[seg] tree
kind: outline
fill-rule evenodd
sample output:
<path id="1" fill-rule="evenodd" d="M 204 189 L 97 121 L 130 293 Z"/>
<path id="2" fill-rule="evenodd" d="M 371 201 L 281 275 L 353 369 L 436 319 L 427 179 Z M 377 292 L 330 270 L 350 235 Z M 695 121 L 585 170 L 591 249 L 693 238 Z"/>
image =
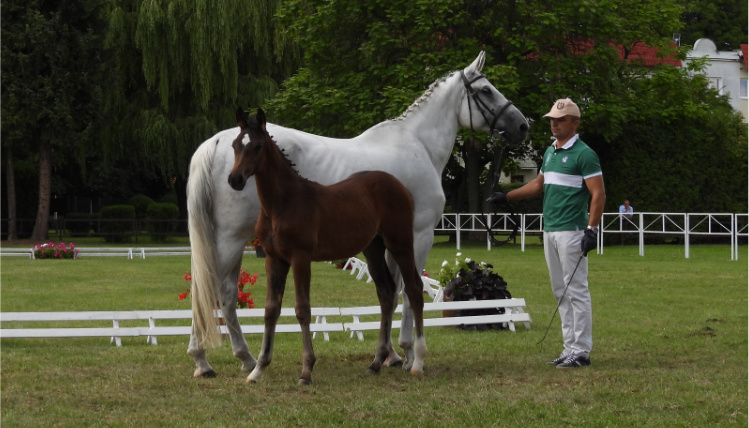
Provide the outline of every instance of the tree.
<path id="1" fill-rule="evenodd" d="M 105 23 L 101 18 L 103 1 L 70 1 L 61 3 L 35 0 L 23 2 L 15 1 L 4 2 L 2 9 L 3 24 L 2 29 L 2 84 L 3 150 L 8 161 L 13 162 L 14 154 L 36 155 L 39 163 L 39 184 L 37 216 L 31 239 L 45 240 L 48 230 L 52 165 L 66 158 L 75 159 L 81 168 L 85 168 L 84 158 L 87 146 L 95 133 L 99 115 L 101 94 L 99 82 L 102 69 L 102 37 Z M 8 186 L 14 184 L 13 167 L 6 169 Z M 15 190 L 8 189 L 9 205 L 15 206 Z M 15 218 L 15 212 L 9 212 L 10 218 Z"/>
<path id="2" fill-rule="evenodd" d="M 298 53 L 294 45 L 274 23 L 273 16 L 281 0 L 232 1 L 228 0 L 179 2 L 166 1 L 114 0 L 107 43 L 114 56 L 114 67 L 111 74 L 111 90 L 107 98 L 107 114 L 110 119 L 104 133 L 104 163 L 156 171 L 165 183 L 173 182 L 184 214 L 185 183 L 190 157 L 198 145 L 217 131 L 234 125 L 234 112 L 238 104 L 256 106 L 275 93 L 280 82 L 295 69 Z"/>
<path id="3" fill-rule="evenodd" d="M 321 134 L 342 137 L 352 136 L 372 125 L 403 110 L 427 84 L 471 59 L 481 48 L 487 51 L 486 75 L 527 115 L 537 121 L 555 99 L 564 96 L 591 100 L 586 123 L 606 131 L 609 139 L 621 134 L 627 123 L 617 123 L 617 111 L 629 108 L 618 101 L 619 93 L 627 93 L 629 80 L 647 74 L 640 64 L 620 60 L 617 45 L 629 50 L 639 42 L 666 48 L 677 27 L 680 10 L 674 0 L 662 1 L 583 3 L 569 0 L 554 3 L 506 0 L 495 2 L 453 0 L 445 2 L 378 2 L 364 1 L 334 2 L 297 0 L 287 2 L 280 15 L 305 53 L 305 63 L 299 73 L 285 82 L 283 90 L 270 104 L 271 111 L 286 125 Z M 452 199 L 452 210 L 460 210 L 467 198 L 467 210 L 479 211 L 482 202 L 495 188 L 501 153 L 490 150 L 486 135 L 462 133 L 456 151 L 462 162 L 452 162 L 447 172 L 457 186 L 452 192 L 463 196 Z M 549 127 L 537 123 L 532 129 L 532 141 L 538 152 L 549 143 Z M 527 152 L 519 151 L 505 157 L 519 157 Z"/>
<path id="4" fill-rule="evenodd" d="M 719 50 L 737 50 L 740 44 L 747 43 L 747 2 L 743 0 L 681 0 L 684 8 L 681 18 L 684 25 L 680 34 L 682 43 L 686 45 L 693 45 L 699 38 L 709 38 L 715 43 Z"/>

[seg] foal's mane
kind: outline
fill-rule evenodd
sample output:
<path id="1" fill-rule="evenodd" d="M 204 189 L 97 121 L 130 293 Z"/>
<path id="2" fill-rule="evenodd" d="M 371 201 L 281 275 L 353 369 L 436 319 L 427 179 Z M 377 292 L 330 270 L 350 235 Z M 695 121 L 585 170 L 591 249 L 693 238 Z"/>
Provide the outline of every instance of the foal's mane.
<path id="1" fill-rule="evenodd" d="M 288 164 L 290 168 L 300 179 L 304 180 L 309 181 L 309 179 L 300 175 L 299 171 L 295 168 L 296 164 L 293 163 L 284 149 L 280 147 L 270 134 L 269 134 L 267 130 L 263 130 L 266 137 L 266 143 L 270 143 L 280 154 L 283 160 Z"/>

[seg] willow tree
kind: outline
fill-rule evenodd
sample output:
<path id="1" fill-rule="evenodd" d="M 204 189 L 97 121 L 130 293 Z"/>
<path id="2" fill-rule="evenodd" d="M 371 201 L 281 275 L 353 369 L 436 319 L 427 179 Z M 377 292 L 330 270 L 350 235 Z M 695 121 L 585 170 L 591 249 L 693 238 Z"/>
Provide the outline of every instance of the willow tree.
<path id="1" fill-rule="evenodd" d="M 112 84 L 107 102 L 108 121 L 105 135 L 104 156 L 106 164 L 127 167 L 155 169 L 167 183 L 176 183 L 175 191 L 182 203 L 184 195 L 184 185 L 190 157 L 197 145 L 221 129 L 234 126 L 233 113 L 239 103 L 244 106 L 257 106 L 276 92 L 279 81 L 293 72 L 299 56 L 294 46 L 275 25 L 273 16 L 281 0 L 254 0 L 250 1 L 210 0 L 179 2 L 164 0 L 115 0 L 110 17 L 110 31 L 106 41 L 113 54 Z"/>

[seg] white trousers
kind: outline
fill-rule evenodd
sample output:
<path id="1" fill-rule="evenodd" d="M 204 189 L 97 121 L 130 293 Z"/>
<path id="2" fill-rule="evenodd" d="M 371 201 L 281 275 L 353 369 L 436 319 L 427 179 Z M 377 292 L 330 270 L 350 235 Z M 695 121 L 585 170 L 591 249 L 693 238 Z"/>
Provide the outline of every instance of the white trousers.
<path id="1" fill-rule="evenodd" d="M 564 349 L 561 355 L 581 355 L 588 358 L 592 348 L 592 307 L 587 278 L 588 272 L 588 257 L 582 257 L 581 242 L 585 231 L 560 231 L 558 232 L 544 232 L 544 250 L 551 281 L 552 290 L 559 305 L 559 313 L 561 321 Z M 565 287 L 569 284 L 565 294 Z"/>

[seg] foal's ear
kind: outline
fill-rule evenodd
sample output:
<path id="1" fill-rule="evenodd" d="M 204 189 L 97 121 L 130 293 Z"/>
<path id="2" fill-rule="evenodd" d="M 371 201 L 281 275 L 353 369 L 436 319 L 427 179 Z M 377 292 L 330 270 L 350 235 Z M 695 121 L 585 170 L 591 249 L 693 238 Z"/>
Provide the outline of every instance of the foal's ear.
<path id="1" fill-rule="evenodd" d="M 263 131 L 266 131 L 266 116 L 262 108 L 258 108 L 257 114 L 256 115 L 256 119 L 257 123 Z"/>
<path id="2" fill-rule="evenodd" d="M 248 113 L 244 111 L 242 107 L 238 107 L 236 111 L 236 119 L 237 123 L 240 128 L 244 128 L 247 126 L 248 120 Z"/>

